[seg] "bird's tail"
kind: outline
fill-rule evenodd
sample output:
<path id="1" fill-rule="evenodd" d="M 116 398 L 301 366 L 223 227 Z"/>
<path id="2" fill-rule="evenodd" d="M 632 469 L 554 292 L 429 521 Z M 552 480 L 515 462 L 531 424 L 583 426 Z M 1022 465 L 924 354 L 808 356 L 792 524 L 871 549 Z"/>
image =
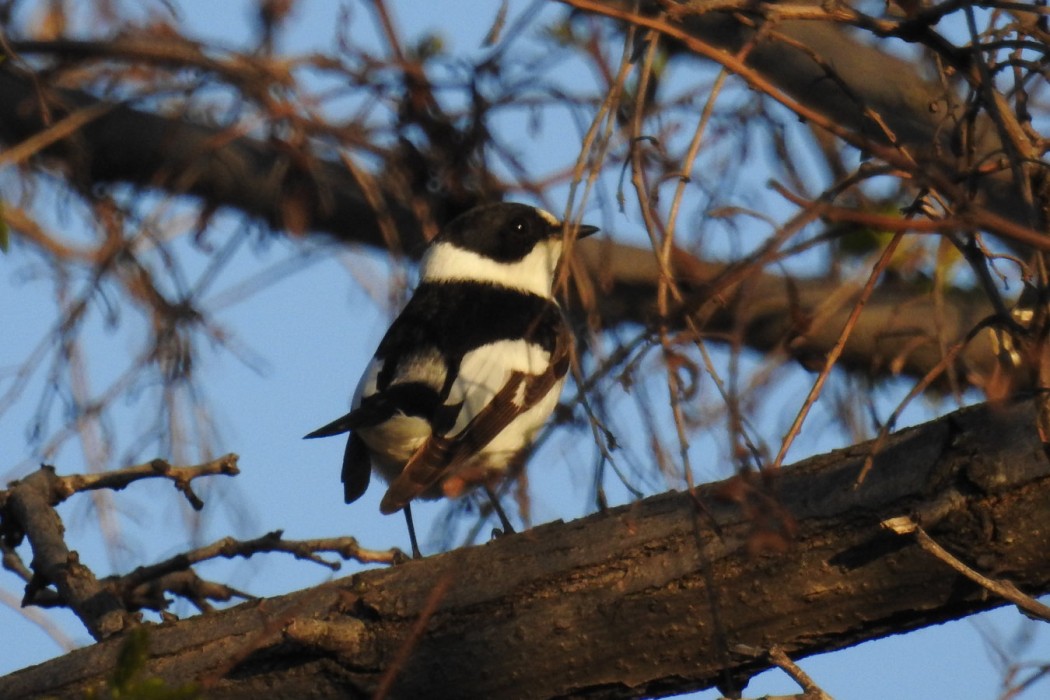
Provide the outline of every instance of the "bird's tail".
<path id="1" fill-rule="evenodd" d="M 344 501 L 349 504 L 357 500 L 366 490 L 370 481 L 371 469 L 370 456 L 366 445 L 359 435 L 355 433 L 349 437 L 345 450 L 341 477 L 344 487 Z"/>
<path id="2" fill-rule="evenodd" d="M 355 413 L 351 412 L 304 436 L 304 439 L 310 439 L 337 435 L 348 432 L 357 426 L 357 421 L 353 420 L 354 414 Z"/>

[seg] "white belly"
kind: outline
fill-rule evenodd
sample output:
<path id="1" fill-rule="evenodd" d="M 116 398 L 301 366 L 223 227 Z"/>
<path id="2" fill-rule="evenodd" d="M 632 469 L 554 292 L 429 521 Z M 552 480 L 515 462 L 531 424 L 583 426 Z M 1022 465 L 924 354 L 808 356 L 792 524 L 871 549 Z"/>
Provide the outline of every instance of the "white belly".
<path id="1" fill-rule="evenodd" d="M 453 439 L 484 409 L 515 372 L 537 375 L 545 371 L 550 360 L 549 354 L 541 348 L 523 340 L 501 340 L 475 349 L 464 356 L 446 402 L 450 405 L 462 404 L 454 425 L 446 434 Z M 457 465 L 455 472 L 494 475 L 507 471 L 520 455 L 532 442 L 556 406 L 564 383 L 564 379 L 556 383 L 544 398 L 513 420 L 473 457 Z M 401 472 L 407 462 L 432 434 L 430 423 L 424 418 L 397 413 L 382 424 L 356 430 L 370 451 L 374 470 L 387 482 L 393 481 Z M 378 372 L 373 370 L 364 375 L 355 400 L 375 392 L 375 380 Z M 424 497 L 440 495 L 428 492 Z"/>
<path id="2" fill-rule="evenodd" d="M 361 428 L 356 431 L 365 443 L 371 453 L 373 469 L 388 483 L 398 476 L 407 462 L 431 434 L 430 422 L 420 417 L 397 414 L 382 424 L 366 428 Z"/>

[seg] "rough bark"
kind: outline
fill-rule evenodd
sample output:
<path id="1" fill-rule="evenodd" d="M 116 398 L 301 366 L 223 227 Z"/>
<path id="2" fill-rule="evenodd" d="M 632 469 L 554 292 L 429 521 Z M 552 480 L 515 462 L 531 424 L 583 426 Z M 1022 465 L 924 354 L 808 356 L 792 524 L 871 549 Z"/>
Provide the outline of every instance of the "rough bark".
<path id="1" fill-rule="evenodd" d="M 132 622 L 131 617 L 114 594 L 102 584 L 88 568 L 80 563 L 77 553 L 69 549 L 64 539 L 65 528 L 53 507 L 62 499 L 56 494 L 59 480 L 51 467 L 44 467 L 14 484 L 5 494 L 5 499 L 0 505 L 0 513 L 11 516 L 3 518 L 4 524 L 18 523 L 22 530 L 15 539 L 21 540 L 23 534 L 32 546 L 34 579 L 29 585 L 29 589 L 39 589 L 53 583 L 64 602 L 88 625 L 88 630 L 96 640 L 126 629 Z M 32 593 L 27 591 L 26 599 L 32 599 Z M 15 536 L 5 532 L 4 536 Z"/>
<path id="2" fill-rule="evenodd" d="M 890 518 L 909 514 L 953 554 L 988 576 L 1009 579 L 1030 594 L 1050 592 L 1050 459 L 1037 434 L 1033 400 L 969 408 L 890 437 L 862 486 L 853 487 L 870 443 L 811 459 L 767 477 L 736 478 L 700 488 L 695 497 L 673 492 L 569 523 L 552 523 L 480 546 L 354 575 L 324 586 L 150 629 L 149 672 L 175 685 L 194 680 L 208 689 L 208 697 L 368 697 L 386 672 L 397 674 L 392 697 L 467 698 L 636 697 L 739 684 L 768 663 L 740 652 L 742 645 L 766 649 L 775 642 L 796 658 L 959 617 L 1003 603 L 918 547 L 910 537 L 894 535 L 879 524 Z M 109 674 L 122 643 L 119 637 L 0 679 L 0 697 L 78 697 Z"/>
<path id="3" fill-rule="evenodd" d="M 737 265 L 700 260 L 690 255 L 677 255 L 673 262 L 674 275 L 683 293 L 684 314 L 673 319 L 671 325 L 681 325 L 687 316 L 709 337 L 726 339 L 765 353 L 782 351 L 808 365 L 814 360 L 820 361 L 836 343 L 860 294 L 863 280 L 849 283 L 839 279 L 800 279 L 750 270 L 742 276 Z M 937 294 L 914 283 L 902 282 L 884 283 L 874 290 L 844 346 L 837 366 L 871 378 L 902 374 L 922 378 L 940 363 L 953 344 L 963 341 L 978 324 L 991 318 L 996 311 L 986 297 L 977 290 L 948 290 Z M 655 289 L 659 279 L 659 266 L 651 253 L 643 254 L 631 248 L 587 240 L 578 245 L 576 254 L 598 291 L 593 298 L 598 317 L 608 324 L 628 322 L 649 323 L 658 317 Z M 949 386 L 943 379 L 951 374 L 956 387 L 982 386 L 999 368 L 990 329 L 974 334 L 936 385 Z"/>

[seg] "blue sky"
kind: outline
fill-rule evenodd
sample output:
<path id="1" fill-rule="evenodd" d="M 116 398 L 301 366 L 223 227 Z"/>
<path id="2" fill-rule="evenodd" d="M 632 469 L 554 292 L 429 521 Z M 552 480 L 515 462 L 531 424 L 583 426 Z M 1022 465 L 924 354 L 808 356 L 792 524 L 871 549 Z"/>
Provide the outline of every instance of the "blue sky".
<path id="1" fill-rule="evenodd" d="M 412 275 L 411 269 L 370 251 L 280 238 L 240 251 L 212 288 L 216 319 L 252 354 L 252 365 L 219 350 L 205 349 L 201 369 L 218 424 L 217 450 L 238 452 L 242 471 L 236 479 L 218 479 L 201 491 L 208 505 L 203 516 L 194 515 L 173 495 L 170 485 L 138 484 L 117 495 L 119 547 L 107 549 L 89 498 L 74 499 L 60 508 L 73 545 L 100 576 L 153 561 L 228 534 L 249 538 L 280 527 L 290 539 L 353 535 L 368 547 L 408 546 L 402 518 L 378 515 L 379 489 L 374 488 L 350 508 L 343 504 L 337 476 L 344 443 L 338 439 L 304 442 L 299 437 L 341 413 L 393 310 L 389 303 L 391 273 Z M 988 639 L 1015 646 L 1032 625 L 1009 609 L 882 640 L 801 662 L 822 687 L 838 699 L 996 698 L 1000 676 Z M 0 371 L 17 366 L 46 334 L 54 320 L 51 286 L 33 275 L 33 263 L 18 242 L 0 261 L 0 325 L 10 330 L 0 350 Z M 565 465 L 591 462 L 594 453 L 586 433 L 567 430 L 556 433 L 533 462 L 533 519 L 538 522 L 587 514 L 590 473 L 571 472 Z M 457 1 L 437 4 L 390 2 L 397 21 L 408 38 L 438 31 L 452 53 L 476 56 L 495 13 L 496 4 Z M 201 567 L 200 574 L 264 596 L 312 586 L 339 574 L 279 554 L 244 562 L 215 562 Z M 62 653 L 53 639 L 11 607 L 22 593 L 15 577 L 0 570 L 0 629 L 7 631 L 0 645 L 0 674 Z M 235 47 L 251 34 L 250 2 L 174 2 L 189 35 Z M 41 456 L 26 453 L 26 429 L 45 384 L 36 376 L 19 403 L 0 420 L 0 474 L 9 479 L 25 473 Z M 96 322 L 90 328 L 92 381 L 99 387 L 117 375 L 141 338 L 142 322 L 129 312 L 115 332 Z M 279 46 L 292 53 L 330 49 L 338 2 L 300 1 Z M 560 164 L 580 147 L 577 129 L 547 130 L 536 147 L 521 147 L 528 164 L 541 170 Z M 636 219 L 595 208 L 585 219 L 624 240 L 641 241 L 641 227 Z M 236 303 L 226 303 L 244 281 L 295 260 L 299 270 Z M 830 419 L 818 411 L 794 459 L 842 445 L 843 436 L 823 438 L 819 426 Z M 776 671 L 761 675 L 746 691 L 747 696 L 797 692 L 793 684 Z M 84 470 L 86 456 L 70 444 L 47 458 L 64 474 Z M 69 612 L 44 612 L 77 645 L 91 641 Z M 370 14 L 361 4 L 353 4 L 354 37 L 365 43 L 375 41 Z M 220 241 L 242 225 L 235 216 L 220 213 L 213 222 L 209 238 Z M 767 440 L 780 439 L 788 418 L 767 410 L 760 428 Z M 420 533 L 426 533 L 445 510 L 439 503 L 415 507 Z M 149 419 L 130 402 L 122 411 L 121 439 Z M 188 275 L 199 275 L 207 264 L 207 256 L 183 244 Z M 704 458 L 703 444 L 693 448 L 701 480 L 726 475 Z M 1046 662 L 1050 638 L 1044 627 L 1027 650 Z M 84 213 L 63 211 L 64 203 L 55 201 L 54 225 Z M 922 406 L 908 414 L 906 423 L 919 422 L 929 415 Z M 808 386 L 788 384 L 777 391 L 804 394 Z M 510 18 L 518 17 L 528 3 L 511 2 Z M 178 206 L 165 221 L 175 230 L 180 223 Z M 1046 682 L 1023 697 L 1041 697 L 1050 687 Z M 422 535 L 423 550 L 434 551 L 434 538 Z M 564 205 L 564 189 L 550 195 L 558 206 Z M 628 498 L 610 484 L 615 504 Z M 628 443 L 632 432 L 620 424 Z M 583 70 L 569 62 L 564 70 Z M 696 697 L 716 697 L 714 690 Z"/>

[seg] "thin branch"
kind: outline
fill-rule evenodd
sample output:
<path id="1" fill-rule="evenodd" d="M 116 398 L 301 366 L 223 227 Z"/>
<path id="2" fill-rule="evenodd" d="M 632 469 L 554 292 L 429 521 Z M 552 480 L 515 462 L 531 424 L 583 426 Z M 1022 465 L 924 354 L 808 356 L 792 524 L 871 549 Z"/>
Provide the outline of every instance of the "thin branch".
<path id="1" fill-rule="evenodd" d="M 240 473 L 237 466 L 238 456 L 232 453 L 198 465 L 185 467 L 173 467 L 166 460 L 155 459 L 147 463 L 112 471 L 88 474 L 82 474 L 57 477 L 56 490 L 60 502 L 77 492 L 101 489 L 121 490 L 135 481 L 150 478 L 164 478 L 173 481 L 177 489 L 183 493 L 195 510 L 200 510 L 204 504 L 191 489 L 190 484 L 193 480 L 204 476 L 219 475 L 235 476 Z"/>
<path id="2" fill-rule="evenodd" d="M 37 626 L 59 647 L 66 652 L 71 651 L 79 645 L 70 637 L 51 619 L 38 610 L 21 605 L 17 598 L 4 590 L 0 590 L 0 604 L 5 605 L 15 613 L 22 616 Z"/>
<path id="3" fill-rule="evenodd" d="M 637 27 L 657 31 L 672 39 L 679 41 L 698 56 L 714 61 L 744 80 L 750 88 L 771 98 L 807 121 L 833 134 L 851 145 L 907 172 L 919 183 L 942 192 L 960 206 L 970 206 L 973 200 L 970 189 L 959 185 L 961 173 L 954 163 L 928 163 L 925 159 L 915 160 L 907 151 L 913 139 L 901 139 L 899 144 L 886 142 L 866 135 L 861 125 L 834 113 L 825 113 L 827 106 L 818 106 L 805 96 L 793 94 L 789 88 L 778 84 L 776 77 L 755 68 L 729 51 L 701 39 L 684 26 L 674 24 L 659 16 L 647 16 L 634 11 L 596 0 L 561 0 L 566 4 L 577 9 L 629 23 Z M 978 206 L 973 206 L 966 212 L 975 224 L 1006 239 L 1029 245 L 1047 246 L 1046 237 L 1036 229 L 1016 222 Z M 863 119 L 871 119 L 867 106 L 859 112 Z M 1027 223 L 1028 217 L 1013 211 L 1014 218 Z M 940 126 L 931 124 L 930 129 L 941 139 Z M 846 97 L 850 105 L 857 107 L 856 98 L 847 93 Z M 825 70 L 821 68 L 822 78 L 828 78 Z"/>
<path id="4" fill-rule="evenodd" d="M 1014 604 L 1024 613 L 1030 617 L 1050 622 L 1050 607 L 1023 593 L 1013 583 L 989 578 L 972 569 L 951 554 L 929 536 L 920 525 L 907 515 L 882 521 L 881 526 L 899 535 L 912 535 L 921 548 L 946 564 L 952 569 L 993 593 Z"/>
<path id="5" fill-rule="evenodd" d="M 277 530 L 252 540 L 243 541 L 225 537 L 209 545 L 180 554 L 153 565 L 140 567 L 125 575 L 115 578 L 123 588 L 130 588 L 167 574 L 186 569 L 200 562 L 221 557 L 231 559 L 236 557 L 249 558 L 255 554 L 273 552 L 285 552 L 293 555 L 298 559 L 312 561 L 335 571 L 341 568 L 341 563 L 326 560 L 319 556 L 319 552 L 330 552 L 338 554 L 345 560 L 353 560 L 363 563 L 395 564 L 406 560 L 405 554 L 396 548 L 383 551 L 362 548 L 354 537 L 346 537 L 305 540 L 282 540 L 282 531 Z"/>
<path id="6" fill-rule="evenodd" d="M 833 698 L 817 685 L 810 676 L 803 671 L 787 654 L 782 647 L 775 645 L 766 650 L 741 644 L 734 647 L 734 651 L 743 655 L 758 658 L 765 658 L 789 675 L 804 691 L 802 695 L 782 696 L 786 698 L 796 698 L 800 700 L 833 700 Z M 773 696 L 766 696 L 767 700 Z"/>
<path id="7" fill-rule="evenodd" d="M 976 227 L 992 231 L 1004 238 L 1030 246 L 1037 250 L 1050 251 L 1050 239 L 1039 231 L 1004 220 L 990 212 L 980 209 L 967 210 L 958 215 L 935 220 L 929 219 L 913 219 L 864 211 L 838 206 L 825 202 L 811 202 L 791 193 L 775 183 L 771 183 L 773 189 L 790 201 L 801 206 L 814 206 L 820 218 L 837 222 L 851 223 L 878 230 L 913 233 L 952 233 Z"/>
<path id="8" fill-rule="evenodd" d="M 768 650 L 768 658 L 777 666 L 783 670 L 805 690 L 804 696 L 809 700 L 832 700 L 831 696 L 824 691 L 796 664 L 792 661 L 781 647 L 775 645 Z"/>
<path id="9" fill-rule="evenodd" d="M 61 120 L 29 137 L 12 147 L 0 152 L 0 166 L 22 163 L 47 148 L 69 137 L 91 122 L 98 119 L 115 108 L 114 104 L 99 102 L 72 112 L 65 116 Z"/>
<path id="10" fill-rule="evenodd" d="M 137 65 L 148 64 L 181 69 L 191 68 L 211 72 L 248 92 L 258 92 L 260 96 L 265 91 L 252 91 L 252 87 L 263 83 L 290 86 L 292 82 L 290 62 L 267 61 L 246 53 L 216 52 L 214 48 L 176 36 L 161 37 L 152 36 L 122 36 L 101 41 L 68 39 L 12 41 L 10 46 L 19 53 L 55 56 L 67 59 L 108 61 L 119 60 Z M 219 55 L 218 59 L 209 55 L 206 50 Z"/>
<path id="11" fill-rule="evenodd" d="M 69 549 L 64 539 L 64 526 L 55 508 L 57 479 L 53 468 L 45 466 L 23 479 L 12 484 L 6 492 L 0 516 L 5 538 L 14 545 L 24 536 L 30 543 L 33 553 L 33 576 L 27 585 L 23 604 L 32 603 L 35 595 L 53 585 L 69 607 L 81 620 L 92 636 L 98 640 L 114 635 L 135 624 L 134 620 L 119 600 L 98 580 L 90 569 L 80 563 L 77 553 Z"/>
<path id="12" fill-rule="evenodd" d="M 800 433 L 802 425 L 820 394 L 823 386 L 842 353 L 847 341 L 852 333 L 863 310 L 883 272 L 890 263 L 903 235 L 899 230 L 889 242 L 872 268 L 867 281 L 855 303 L 842 329 L 836 342 L 826 357 L 823 367 L 783 440 L 772 467 L 779 468 L 796 436 Z"/>
<path id="13" fill-rule="evenodd" d="M 172 603 L 166 596 L 167 592 L 187 600 L 202 613 L 212 612 L 213 608 L 210 602 L 227 602 L 234 598 L 240 598 L 246 600 L 257 600 L 255 596 L 238 590 L 225 584 L 209 581 L 202 578 L 192 569 L 173 571 L 152 580 L 138 584 L 132 588 L 123 588 L 118 580 L 106 580 L 107 585 L 118 593 L 126 607 L 132 611 L 151 609 L 159 612 L 166 611 Z"/>

